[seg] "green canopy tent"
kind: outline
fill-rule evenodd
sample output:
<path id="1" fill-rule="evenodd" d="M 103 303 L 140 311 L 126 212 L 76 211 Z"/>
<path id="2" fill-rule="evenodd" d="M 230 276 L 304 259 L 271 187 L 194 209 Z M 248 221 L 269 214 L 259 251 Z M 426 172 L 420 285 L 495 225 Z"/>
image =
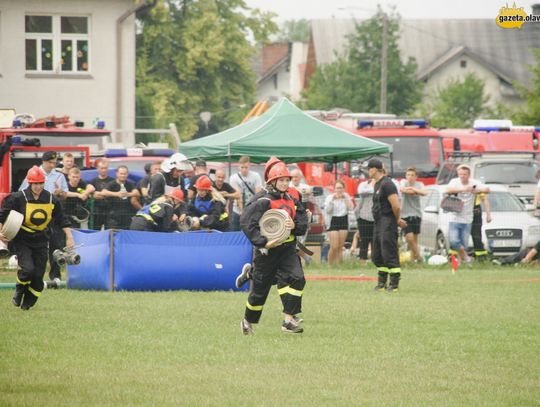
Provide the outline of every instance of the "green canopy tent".
<path id="1" fill-rule="evenodd" d="M 287 163 L 302 162 L 338 162 L 378 155 L 390 152 L 391 147 L 387 144 L 359 136 L 325 123 L 308 115 L 298 108 L 286 98 L 282 98 L 262 115 L 248 122 L 216 134 L 186 142 L 180 145 L 180 152 L 184 154 L 191 159 L 201 159 L 224 162 L 237 160 L 243 155 L 248 155 L 252 162 L 259 163 L 267 161 L 270 156 L 276 156 Z"/>

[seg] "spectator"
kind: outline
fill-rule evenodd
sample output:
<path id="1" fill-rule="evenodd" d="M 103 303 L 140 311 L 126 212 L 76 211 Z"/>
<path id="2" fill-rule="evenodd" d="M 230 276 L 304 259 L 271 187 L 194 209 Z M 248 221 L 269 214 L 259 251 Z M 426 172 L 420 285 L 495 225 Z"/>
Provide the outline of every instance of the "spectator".
<path id="1" fill-rule="evenodd" d="M 62 200 L 65 198 L 68 190 L 67 181 L 61 172 L 56 170 L 58 156 L 55 151 L 47 151 L 42 156 L 42 164 L 40 168 L 45 174 L 45 182 L 44 189 L 54 195 L 57 199 Z M 49 262 L 50 266 L 49 275 L 50 280 L 61 279 L 61 270 L 59 265 L 54 260 L 52 254 L 56 249 L 61 249 L 65 247 L 65 234 L 57 222 L 52 222 L 49 226 L 50 237 L 49 240 Z M 21 191 L 29 186 L 26 178 L 18 190 Z"/>
<path id="2" fill-rule="evenodd" d="M 135 216 L 131 220 L 130 230 L 162 232 L 172 232 L 177 230 L 176 220 L 183 221 L 187 215 L 184 213 L 179 217 L 174 213 L 182 205 L 184 198 L 184 194 L 180 189 L 176 188 L 169 193 L 155 200 L 155 201 L 139 210 Z"/>
<path id="3" fill-rule="evenodd" d="M 134 184 L 127 180 L 129 171 L 126 166 L 118 166 L 116 173 L 116 179 L 107 184 L 101 192 L 107 199 L 109 203 L 109 212 L 107 217 L 106 226 L 107 229 L 128 229 L 131 222 L 131 217 L 136 213 L 134 211 L 142 208 L 139 201 L 140 194 Z"/>
<path id="4" fill-rule="evenodd" d="M 89 213 L 86 205 L 89 197 L 95 190 L 94 186 L 91 184 L 86 184 L 81 178 L 81 172 L 79 168 L 74 167 L 70 169 L 68 176 L 68 190 L 64 204 L 65 204 L 65 214 L 70 217 L 71 225 L 72 228 L 81 228 L 81 223 L 77 220 L 86 217 L 81 215 L 88 215 Z M 84 228 L 88 227 L 87 222 Z"/>
<path id="5" fill-rule="evenodd" d="M 208 176 L 207 170 L 207 166 L 206 161 L 202 160 L 196 160 L 194 174 L 190 179 L 189 186 L 187 189 L 188 191 L 188 201 L 192 201 L 197 193 L 195 185 L 197 181 L 200 177 L 204 175 Z"/>
<path id="6" fill-rule="evenodd" d="M 373 202 L 373 197 L 375 181 L 374 179 L 370 179 L 359 184 L 358 189 L 359 201 L 357 206 L 355 209 L 355 213 L 357 220 L 359 239 L 359 258 L 362 264 L 367 264 L 369 247 L 373 240 L 374 220 L 372 212 Z"/>
<path id="7" fill-rule="evenodd" d="M 225 200 L 218 192 L 212 191 L 212 182 L 208 176 L 200 176 L 195 184 L 196 192 L 195 199 L 192 200 L 188 208 L 188 213 L 192 218 L 192 228 L 195 229 L 203 228 L 208 229 L 213 229 L 226 232 L 229 228 L 229 221 L 227 212 L 225 210 Z"/>
<path id="8" fill-rule="evenodd" d="M 486 214 L 486 220 L 488 224 L 492 221 L 490 203 L 487 194 L 481 193 L 475 196 L 473 211 L 473 218 L 471 230 L 471 235 L 473 242 L 474 254 L 475 260 L 484 261 L 488 259 L 488 251 L 486 250 L 482 240 L 482 227 L 483 223 L 482 214 L 482 203 Z"/>
<path id="9" fill-rule="evenodd" d="M 420 230 L 422 211 L 420 200 L 420 196 L 425 196 L 427 193 L 422 182 L 417 181 L 417 170 L 413 166 L 406 169 L 406 178 L 400 181 L 400 191 L 402 195 L 401 210 L 401 216 L 407 224 L 404 230 L 405 239 L 411 252 L 413 261 L 421 262 L 423 260 L 418 247 L 418 236 Z"/>
<path id="10" fill-rule="evenodd" d="M 95 191 L 93 195 L 94 201 L 92 211 L 92 230 L 100 230 L 105 226 L 109 211 L 109 204 L 102 192 L 105 186 L 115 180 L 108 175 L 109 163 L 107 159 L 103 158 L 98 160 L 96 164 L 97 168 L 98 176 L 89 182 L 94 186 Z"/>
<path id="11" fill-rule="evenodd" d="M 515 254 L 505 257 L 500 260 L 496 259 L 492 262 L 497 265 L 525 264 L 529 264 L 533 262 L 537 262 L 539 260 L 540 248 L 540 240 L 534 247 L 530 248 L 526 248 L 522 250 Z"/>
<path id="12" fill-rule="evenodd" d="M 470 167 L 466 165 L 460 165 L 457 170 L 458 178 L 455 178 L 450 181 L 445 191 L 448 194 L 456 194 L 463 202 L 463 208 L 461 212 L 450 212 L 449 232 L 450 248 L 450 254 L 457 254 L 459 259 L 463 262 L 468 263 L 473 260 L 466 253 L 471 230 L 473 218 L 473 210 L 475 195 L 481 193 L 487 193 L 491 190 L 478 181 L 470 178 Z"/>
<path id="13" fill-rule="evenodd" d="M 148 194 L 151 201 L 153 201 L 166 193 L 170 192 L 172 188 L 179 188 L 184 192 L 184 196 L 186 196 L 185 185 L 183 175 L 184 171 L 192 171 L 192 166 L 183 154 L 177 153 L 172 155 L 169 159 L 164 160 L 161 164 L 160 171 L 150 177 Z"/>
<path id="14" fill-rule="evenodd" d="M 229 181 L 232 187 L 236 189 L 240 194 L 240 198 L 234 201 L 231 225 L 231 231 L 240 231 L 240 216 L 244 207 L 251 198 L 262 189 L 262 181 L 260 175 L 254 171 L 250 171 L 250 160 L 248 156 L 242 156 L 239 160 L 239 172 L 231 176 Z"/>
<path id="15" fill-rule="evenodd" d="M 231 214 L 231 206 L 234 200 L 240 198 L 240 192 L 234 188 L 227 182 L 225 182 L 226 175 L 223 169 L 218 169 L 215 173 L 214 187 L 227 201 L 226 207 L 227 213 Z"/>
<path id="16" fill-rule="evenodd" d="M 325 209 L 327 217 L 329 220 L 328 235 L 330 246 L 328 257 L 329 264 L 337 263 L 342 261 L 342 254 L 345 242 L 348 232 L 348 213 L 354 206 L 350 197 L 345 191 L 345 185 L 343 181 L 337 180 L 334 186 L 334 193 L 328 195 L 325 201 Z"/>
<path id="17" fill-rule="evenodd" d="M 372 211 L 374 220 L 374 225 L 372 249 L 372 260 L 378 271 L 378 283 L 374 290 L 378 291 L 382 291 L 386 289 L 390 293 L 398 291 L 401 273 L 397 240 L 398 238 L 398 227 L 405 228 L 407 223 L 400 216 L 400 206 L 398 194 L 398 190 L 394 182 L 387 176 L 382 163 L 379 159 L 374 158 L 369 160 L 368 165 L 369 177 L 375 180 Z M 390 274 L 390 282 L 387 288 L 386 284 Z"/>
<path id="18" fill-rule="evenodd" d="M 141 200 L 143 205 L 147 205 L 151 202 L 149 194 L 149 184 L 151 176 L 160 172 L 161 162 L 157 161 L 156 162 L 150 163 L 145 164 L 144 169 L 146 174 L 138 183 L 137 187 L 141 195 Z"/>
<path id="19" fill-rule="evenodd" d="M 75 159 L 72 153 L 65 153 L 62 158 L 62 172 L 67 180 L 69 180 L 69 172 L 72 168 L 76 167 L 75 163 Z"/>
<path id="20" fill-rule="evenodd" d="M 302 182 L 303 174 L 301 170 L 297 168 L 290 171 L 291 179 L 290 186 L 296 189 L 300 193 L 301 199 L 305 206 L 311 194 L 311 190 L 310 186 Z"/>

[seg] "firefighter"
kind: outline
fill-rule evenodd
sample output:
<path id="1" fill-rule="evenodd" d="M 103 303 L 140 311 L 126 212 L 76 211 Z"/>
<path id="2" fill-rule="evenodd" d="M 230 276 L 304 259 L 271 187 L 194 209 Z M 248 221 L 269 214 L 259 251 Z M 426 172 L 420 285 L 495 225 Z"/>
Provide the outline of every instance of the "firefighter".
<path id="1" fill-rule="evenodd" d="M 13 305 L 27 311 L 35 304 L 44 288 L 43 278 L 47 264 L 50 227 L 54 224 L 63 231 L 66 237 L 66 246 L 69 248 L 73 247 L 73 239 L 69 223 L 62 213 L 62 207 L 56 197 L 51 193 L 44 189 L 45 174 L 39 167 L 35 166 L 27 172 L 27 180 L 29 185 L 26 189 L 13 193 L 4 200 L 2 210 L 0 214 L 0 231 L 11 210 L 19 212 L 25 216 L 21 228 L 13 240 L 13 245 L 20 269 L 18 273 L 15 294 L 12 300 Z M 5 236 L 0 233 L 0 240 L 6 241 Z"/>
<path id="2" fill-rule="evenodd" d="M 226 209 L 226 201 L 219 192 L 213 190 L 212 182 L 208 176 L 204 175 L 197 179 L 195 186 L 197 192 L 194 199 L 191 202 L 188 208 L 188 215 L 192 217 L 192 229 L 213 229 L 221 231 L 228 231 L 229 227 L 229 218 Z"/>
<path id="3" fill-rule="evenodd" d="M 241 229 L 255 247 L 254 260 L 254 268 L 252 274 L 252 284 L 246 305 L 244 318 L 241 322 L 241 328 L 244 335 L 253 334 L 252 324 L 258 323 L 271 286 L 277 281 L 277 287 L 283 306 L 284 320 L 282 324 L 282 331 L 292 333 L 301 333 L 303 330 L 296 315 L 301 312 L 302 295 L 305 284 L 304 274 L 300 260 L 296 253 L 296 236 L 301 236 L 306 232 L 308 225 L 306 212 L 300 201 L 293 198 L 287 193 L 289 187 L 290 177 L 287 167 L 284 162 L 271 158 L 266 167 L 272 166 L 266 173 L 267 189 L 256 195 L 244 209 L 241 218 Z M 269 240 L 261 234 L 259 222 L 264 213 L 270 209 L 283 209 L 287 211 L 289 216 L 285 223 L 286 227 L 291 230 L 290 236 L 282 243 L 276 240 Z"/>
<path id="4" fill-rule="evenodd" d="M 398 290 L 401 271 L 400 266 L 398 246 L 398 226 L 404 229 L 407 225 L 405 221 L 400 218 L 400 205 L 397 188 L 392 179 L 385 175 L 382 162 L 374 158 L 369 160 L 368 165 L 368 171 L 369 177 L 375 180 L 372 212 L 374 220 L 374 226 L 372 246 L 372 261 L 377 268 L 378 272 L 378 283 L 376 287 L 377 292 L 387 289 L 388 292 L 394 292 Z M 387 281 L 390 273 L 390 283 L 387 288 Z"/>
<path id="5" fill-rule="evenodd" d="M 177 220 L 184 221 L 186 214 L 180 208 L 183 204 L 184 194 L 182 190 L 175 188 L 165 195 L 157 199 L 137 212 L 131 221 L 130 230 L 165 232 L 172 232 L 176 230 L 175 224 Z M 175 212 L 179 209 L 183 212 L 179 219 Z"/>
<path id="6" fill-rule="evenodd" d="M 492 220 L 489 200 L 486 193 L 480 193 L 475 196 L 475 200 L 473 210 L 473 218 L 471 230 L 471 235 L 473 242 L 474 252 L 474 256 L 477 261 L 483 261 L 488 260 L 488 252 L 485 248 L 482 239 L 482 226 L 483 222 L 482 217 L 482 202 L 486 213 L 486 220 L 489 224 Z"/>

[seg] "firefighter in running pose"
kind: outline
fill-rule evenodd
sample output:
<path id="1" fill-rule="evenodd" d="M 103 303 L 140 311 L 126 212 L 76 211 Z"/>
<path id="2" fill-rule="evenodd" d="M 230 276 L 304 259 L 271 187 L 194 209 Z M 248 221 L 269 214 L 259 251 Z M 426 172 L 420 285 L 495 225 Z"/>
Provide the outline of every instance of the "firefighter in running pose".
<path id="1" fill-rule="evenodd" d="M 284 320 L 282 324 L 282 331 L 292 333 L 301 333 L 303 330 L 296 315 L 301 312 L 302 295 L 305 284 L 305 279 L 300 260 L 296 253 L 296 237 L 301 236 L 307 231 L 308 221 L 305 209 L 299 201 L 291 197 L 287 192 L 290 180 L 290 175 L 286 165 L 281 161 L 272 159 L 267 163 L 266 178 L 267 190 L 258 194 L 245 207 L 240 220 L 241 228 L 255 248 L 254 261 L 254 267 L 251 278 L 253 282 L 246 305 L 244 318 L 241 322 L 242 332 L 246 335 L 253 333 L 252 324 L 258 323 L 271 286 L 277 282 L 277 287 L 283 306 Z M 290 214 L 284 225 L 291 231 L 289 236 L 282 244 L 277 240 L 269 240 L 261 234 L 259 222 L 264 213 L 270 209 L 284 209 Z"/>
<path id="2" fill-rule="evenodd" d="M 387 289 L 388 292 L 397 292 L 401 273 L 398 246 L 398 226 L 404 228 L 408 225 L 404 220 L 400 218 L 400 205 L 397 188 L 392 179 L 385 175 L 382 162 L 377 159 L 370 159 L 368 163 L 368 171 L 370 178 L 375 180 L 372 211 L 374 220 L 374 228 L 372 246 L 372 260 L 378 271 L 378 283 L 376 287 L 377 292 Z M 390 283 L 387 287 L 387 281 L 390 274 Z"/>
<path id="3" fill-rule="evenodd" d="M 183 221 L 187 215 L 185 213 L 186 209 L 183 204 L 184 194 L 182 190 L 178 188 L 174 188 L 168 193 L 142 208 L 131 220 L 130 230 L 164 232 L 172 232 L 177 230 L 176 223 L 177 220 Z"/>
<path id="4" fill-rule="evenodd" d="M 48 249 L 50 228 L 54 222 L 57 227 L 62 229 L 66 236 L 66 244 L 68 248 L 73 247 L 73 239 L 69 223 L 63 215 L 61 205 L 54 195 L 44 189 L 45 174 L 39 167 L 35 166 L 27 172 L 27 179 L 29 186 L 23 190 L 13 193 L 4 200 L 2 210 L 0 214 L 0 231 L 11 210 L 19 212 L 25 216 L 21 228 L 13 240 L 13 245 L 20 269 L 18 273 L 15 294 L 12 300 L 13 305 L 27 311 L 36 303 L 44 288 L 43 278 L 48 258 Z M 0 233 L 0 240 L 6 241 L 6 237 Z"/>

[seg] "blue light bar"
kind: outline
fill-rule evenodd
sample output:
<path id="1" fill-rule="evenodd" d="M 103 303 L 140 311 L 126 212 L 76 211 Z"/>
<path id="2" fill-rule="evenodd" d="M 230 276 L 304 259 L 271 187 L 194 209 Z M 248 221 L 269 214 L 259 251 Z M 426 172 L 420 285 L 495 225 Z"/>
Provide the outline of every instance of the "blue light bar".
<path id="1" fill-rule="evenodd" d="M 476 127 L 473 129 L 477 131 L 490 132 L 495 132 L 506 131 L 510 131 L 510 127 Z"/>
<path id="2" fill-rule="evenodd" d="M 103 120 L 97 120 L 95 126 L 98 129 L 104 129 L 105 127 L 105 121 Z"/>
<path id="3" fill-rule="evenodd" d="M 22 121 L 19 119 L 15 119 L 14 121 L 13 119 L 12 126 L 14 128 L 18 128 L 22 127 Z"/>
<path id="4" fill-rule="evenodd" d="M 108 149 L 107 151 L 106 149 L 104 156 L 109 158 L 116 157 L 125 157 L 129 154 L 127 154 L 127 149 Z"/>
<path id="5" fill-rule="evenodd" d="M 378 120 L 358 120 L 357 124 L 359 129 L 368 127 L 377 128 L 401 128 L 415 126 L 413 127 L 424 128 L 428 127 L 428 122 L 423 119 L 380 119 Z"/>

